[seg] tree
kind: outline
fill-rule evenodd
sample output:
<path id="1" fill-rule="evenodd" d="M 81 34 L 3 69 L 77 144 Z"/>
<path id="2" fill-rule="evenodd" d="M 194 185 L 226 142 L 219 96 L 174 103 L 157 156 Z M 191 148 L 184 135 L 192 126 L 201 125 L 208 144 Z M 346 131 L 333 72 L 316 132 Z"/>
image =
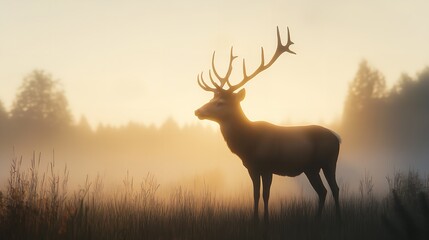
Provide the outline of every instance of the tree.
<path id="1" fill-rule="evenodd" d="M 384 127 L 383 123 L 385 111 L 385 102 L 388 95 L 384 76 L 377 70 L 370 67 L 366 61 L 362 61 L 354 78 L 349 87 L 348 95 L 345 102 L 343 114 L 343 134 L 354 144 L 364 146 L 359 143 L 372 144 L 382 141 L 379 138 L 383 136 Z M 372 136 L 369 140 L 368 138 L 368 133 Z"/>
<path id="2" fill-rule="evenodd" d="M 68 108 L 68 103 L 63 91 L 58 86 L 60 81 L 53 80 L 50 74 L 40 70 L 35 70 L 26 77 L 24 79 L 22 84 L 19 89 L 11 110 L 11 119 L 18 123 L 30 124 L 33 126 L 42 126 L 50 128 L 69 126 L 71 124 L 72 118 L 71 114 Z"/>
<path id="3" fill-rule="evenodd" d="M 403 108 L 403 110 L 409 110 L 418 107 L 422 111 L 427 112 L 427 105 L 429 97 L 429 67 L 426 67 L 423 71 L 418 74 L 416 79 L 414 79 L 408 75 L 403 74 L 397 84 L 393 88 L 391 93 L 389 97 L 393 103 L 399 106 L 394 106 L 398 108 Z"/>
<path id="4" fill-rule="evenodd" d="M 405 74 L 403 74 L 398 82 L 392 90 L 388 98 L 389 124 L 392 132 L 395 131 L 395 135 L 396 145 L 401 146 L 408 146 L 416 148 L 422 148 L 427 149 L 427 144 L 423 144 L 429 142 L 429 109 L 428 105 L 429 101 L 429 67 L 426 67 L 423 71 L 418 74 L 416 78 L 413 78 Z"/>
<path id="5" fill-rule="evenodd" d="M 346 100 L 345 109 L 346 114 L 355 112 L 359 112 L 372 103 L 373 99 L 374 100 L 380 99 L 386 96 L 386 85 L 384 77 L 379 71 L 371 68 L 365 60 L 360 63 L 359 68 L 354 79 L 349 87 L 349 92 L 348 96 Z"/>

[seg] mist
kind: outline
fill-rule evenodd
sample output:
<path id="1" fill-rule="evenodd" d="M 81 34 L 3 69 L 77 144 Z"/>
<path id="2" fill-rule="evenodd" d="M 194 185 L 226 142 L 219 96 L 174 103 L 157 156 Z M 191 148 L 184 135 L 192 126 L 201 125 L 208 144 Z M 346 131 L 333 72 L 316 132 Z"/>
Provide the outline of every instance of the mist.
<path id="1" fill-rule="evenodd" d="M 338 129 L 343 139 L 341 164 L 360 173 L 354 176 L 363 178 L 363 172 L 368 172 L 375 180 L 378 190 L 386 188 L 386 177 L 391 176 L 394 172 L 403 171 L 415 171 L 424 176 L 428 175 L 429 165 L 428 159 L 429 129 L 429 67 L 424 68 L 413 77 L 403 73 L 391 88 L 388 88 L 383 73 L 372 66 L 366 61 L 362 61 L 359 66 L 354 78 L 350 83 L 348 95 L 345 101 L 342 121 Z"/>
<path id="2" fill-rule="evenodd" d="M 160 192 L 167 193 L 178 187 L 182 187 L 197 190 L 208 190 L 222 196 L 238 195 L 245 192 L 250 194 L 252 188 L 250 178 L 240 159 L 229 151 L 217 127 L 200 124 L 190 124 L 179 126 L 173 118 L 168 119 L 158 126 L 132 122 L 122 126 L 112 126 L 101 123 L 93 129 L 83 115 L 78 121 L 69 110 L 64 91 L 48 72 L 36 70 L 27 75 L 18 91 L 11 109 L 6 109 L 0 101 L 0 132 L 1 182 L 6 183 L 10 164 L 13 158 L 22 159 L 23 168 L 28 167 L 32 159 L 40 160 L 39 167 L 42 171 L 48 171 L 53 163 L 55 171 L 69 174 L 69 182 L 72 188 L 81 185 L 87 180 L 102 179 L 107 190 L 114 190 L 123 187 L 125 179 L 131 179 L 137 184 L 150 174 L 160 186 Z M 425 176 L 429 167 L 427 160 L 429 139 L 429 68 L 425 68 L 414 77 L 404 74 L 391 89 L 387 88 L 383 74 L 363 60 L 350 84 L 348 95 L 344 102 L 344 112 L 341 121 L 323 124 L 341 134 L 342 141 L 337 176 L 341 188 L 347 188 L 355 192 L 363 175 L 368 174 L 374 178 L 376 190 L 382 192 L 387 190 L 386 177 L 397 171 L 415 169 Z M 296 178 L 275 177 L 272 194 L 276 198 L 295 197 L 305 195 L 315 195 L 308 182 L 303 176 Z"/>
<path id="3" fill-rule="evenodd" d="M 246 192 L 251 190 L 251 183 L 248 178 L 247 172 L 237 157 L 230 153 L 217 129 L 199 124 L 178 125 L 171 117 L 158 126 L 132 122 L 122 126 L 100 124 L 93 129 L 83 115 L 77 122 L 68 108 L 68 102 L 62 89 L 52 75 L 45 71 L 35 70 L 26 76 L 17 92 L 15 100 L 10 111 L 0 104 L 0 131 L 1 183 L 6 184 L 12 159 L 22 160 L 22 169 L 30 168 L 31 160 L 35 160 L 38 169 L 47 175 L 52 170 L 62 175 L 68 174 L 69 187 L 74 190 L 88 181 L 102 180 L 106 192 L 124 188 L 125 179 L 132 180 L 136 186 L 150 174 L 160 186 L 160 192 L 168 193 L 179 187 L 200 191 L 207 189 L 220 195 L 226 195 L 246 189 Z M 287 189 L 288 182 L 283 182 L 282 186 Z"/>

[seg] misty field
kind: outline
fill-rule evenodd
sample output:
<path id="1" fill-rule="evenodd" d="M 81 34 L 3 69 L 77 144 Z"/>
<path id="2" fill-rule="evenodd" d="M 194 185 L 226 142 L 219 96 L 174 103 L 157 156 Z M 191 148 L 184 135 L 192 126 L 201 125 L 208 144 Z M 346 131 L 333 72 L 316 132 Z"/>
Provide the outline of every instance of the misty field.
<path id="1" fill-rule="evenodd" d="M 342 216 L 341 220 L 336 217 L 332 202 L 329 198 L 323 215 L 320 220 L 315 219 L 316 205 L 315 199 L 302 199 L 286 200 L 272 204 L 269 226 L 261 222 L 257 223 L 252 220 L 252 210 L 250 201 L 251 195 L 236 199 L 219 198 L 208 189 L 198 192 L 178 187 L 166 197 L 157 196 L 159 187 L 154 176 L 149 174 L 139 183 L 135 183 L 132 178 L 126 177 L 123 181 L 123 187 L 113 192 L 105 192 L 102 180 L 98 178 L 84 182 L 78 189 L 71 192 L 67 191 L 68 173 L 67 168 L 59 174 L 53 161 L 46 172 L 39 171 L 40 159 L 34 156 L 28 169 L 21 169 L 23 161 L 15 157 L 11 163 L 9 179 L 6 186 L 0 193 L 0 236 L 4 239 L 427 239 L 429 230 L 428 178 L 424 178 L 412 171 L 405 173 L 397 172 L 386 179 L 390 189 L 389 195 L 382 197 L 376 197 L 373 192 L 372 178 L 367 175 L 360 182 L 360 186 L 357 193 L 342 193 Z"/>

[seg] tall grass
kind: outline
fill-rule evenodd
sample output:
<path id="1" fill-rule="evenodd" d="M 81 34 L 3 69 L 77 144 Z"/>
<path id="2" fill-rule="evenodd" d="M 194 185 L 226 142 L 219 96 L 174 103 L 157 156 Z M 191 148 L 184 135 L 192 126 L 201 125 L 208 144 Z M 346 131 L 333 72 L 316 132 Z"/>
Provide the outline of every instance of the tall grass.
<path id="1" fill-rule="evenodd" d="M 283 201 L 272 207 L 269 225 L 252 222 L 251 204 L 235 199 L 219 199 L 208 188 L 200 192 L 195 192 L 178 186 L 167 198 L 158 196 L 159 185 L 153 175 L 149 174 L 138 184 L 128 174 L 123 181 L 122 189 L 107 194 L 100 176 L 93 180 L 87 179 L 78 189 L 71 192 L 67 190 L 68 178 L 68 169 L 58 171 L 53 160 L 46 171 L 40 171 L 40 156 L 33 155 L 29 169 L 21 169 L 23 160 L 16 157 L 12 159 L 7 187 L 0 194 L 0 236 L 4 239 L 393 239 L 428 239 L 429 207 L 427 196 L 428 181 L 412 171 L 406 174 L 398 172 L 387 180 L 391 190 L 388 196 L 381 198 L 374 197 L 372 179 L 367 173 L 361 181 L 358 194 L 342 195 L 342 216 L 341 220 L 336 217 L 333 204 L 328 203 L 320 221 L 315 219 L 316 201 L 307 199 L 296 199 Z"/>

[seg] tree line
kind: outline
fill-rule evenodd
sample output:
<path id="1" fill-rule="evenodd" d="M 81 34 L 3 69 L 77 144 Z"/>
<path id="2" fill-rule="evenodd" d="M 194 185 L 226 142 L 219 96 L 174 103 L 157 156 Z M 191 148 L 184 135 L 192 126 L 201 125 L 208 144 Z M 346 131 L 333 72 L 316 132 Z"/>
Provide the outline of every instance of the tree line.
<path id="1" fill-rule="evenodd" d="M 23 79 L 22 83 L 17 92 L 10 110 L 7 110 L 0 98 L 0 134 L 4 137 L 23 137 L 27 138 L 36 137 L 40 140 L 53 136 L 68 136 L 73 132 L 83 134 L 115 135 L 119 132 L 140 132 L 145 131 L 146 134 L 153 134 L 157 131 L 164 132 L 170 135 L 182 130 L 207 129 L 199 125 L 188 125 L 181 129 L 175 121 L 171 118 L 167 119 L 159 129 L 152 125 L 148 126 L 142 124 L 130 122 L 127 126 L 114 127 L 107 125 L 99 124 L 95 130 L 92 130 L 86 118 L 83 116 L 76 122 L 69 108 L 68 101 L 63 91 L 60 87 L 60 81 L 53 78 L 52 75 L 42 70 L 34 70 Z"/>
<path id="2" fill-rule="evenodd" d="M 12 154 L 23 155 L 24 159 L 30 157 L 33 151 L 37 153 L 41 152 L 49 158 L 53 150 L 61 157 L 56 157 L 65 162 L 97 162 L 112 163 L 116 161 L 118 165 L 125 162 L 148 162 L 156 160 L 158 163 L 164 161 L 197 161 L 208 154 L 216 157 L 215 151 L 223 144 L 216 132 L 209 128 L 199 124 L 190 124 L 183 126 L 179 126 L 174 119 L 170 118 L 158 127 L 151 125 L 133 122 L 120 126 L 113 126 L 100 123 L 95 129 L 91 128 L 85 117 L 81 117 L 80 121 L 75 120 L 69 108 L 67 99 L 63 91 L 60 87 L 60 82 L 54 79 L 51 74 L 41 70 L 35 70 L 24 78 L 9 111 L 0 101 L 0 164 L 9 162 Z M 197 140 L 200 146 L 194 145 Z"/>
<path id="3" fill-rule="evenodd" d="M 388 152 L 396 158 L 401 158 L 408 162 L 418 157 L 428 168 L 429 162 L 425 159 L 429 151 L 429 67 L 425 68 L 414 77 L 403 74 L 392 88 L 387 88 L 385 78 L 381 72 L 368 64 L 366 61 L 362 61 L 354 78 L 349 87 L 348 95 L 345 101 L 341 129 L 342 137 L 348 142 L 349 150 L 357 153 L 366 152 Z"/>
<path id="4" fill-rule="evenodd" d="M 26 76 L 18 90 L 10 110 L 6 109 L 0 100 L 0 133 L 2 137 L 0 141 L 8 146 L 28 142 L 42 141 L 54 142 L 59 140 L 70 143 L 71 140 L 78 145 L 82 144 L 81 138 L 92 143 L 87 145 L 96 146 L 100 143 L 108 143 L 113 146 L 142 144 L 147 146 L 148 151 L 160 148 L 169 142 L 168 147 L 175 148 L 179 151 L 180 147 L 187 149 L 194 147 L 195 140 L 205 139 L 212 144 L 216 141 L 223 144 L 216 133 L 200 125 L 178 126 L 173 119 L 169 119 L 159 128 L 136 123 L 130 123 L 124 126 L 114 127 L 107 125 L 100 125 L 93 131 L 84 117 L 76 122 L 69 108 L 67 99 L 58 81 L 45 71 L 35 70 Z M 344 146 L 342 151 L 349 152 L 389 152 L 418 153 L 422 156 L 428 152 L 429 138 L 429 67 L 425 68 L 414 77 L 403 74 L 392 88 L 387 87 L 385 78 L 381 72 L 373 67 L 366 61 L 362 61 L 359 65 L 355 75 L 349 86 L 348 94 L 345 100 L 342 121 L 335 127 L 341 134 Z"/>

